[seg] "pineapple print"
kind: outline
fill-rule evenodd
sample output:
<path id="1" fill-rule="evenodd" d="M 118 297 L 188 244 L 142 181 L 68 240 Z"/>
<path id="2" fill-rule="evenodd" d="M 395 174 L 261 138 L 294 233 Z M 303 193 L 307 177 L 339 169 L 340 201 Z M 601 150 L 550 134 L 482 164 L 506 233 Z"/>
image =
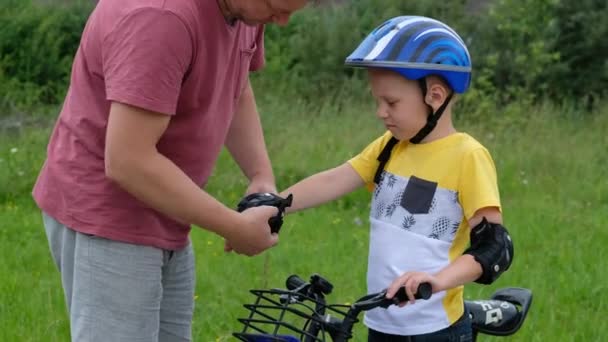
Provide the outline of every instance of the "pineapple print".
<path id="1" fill-rule="evenodd" d="M 455 222 L 453 223 L 452 224 L 452 229 L 451 233 L 452 237 L 456 235 L 457 232 L 460 225 L 460 222 Z"/>
<path id="2" fill-rule="evenodd" d="M 459 195 L 458 192 L 455 191 L 451 193 L 452 197 L 452 201 L 453 203 L 458 204 L 459 202 L 459 197 L 458 199 Z"/>
<path id="3" fill-rule="evenodd" d="M 381 173 L 380 180 L 375 186 L 373 197 L 377 197 L 383 185 L 385 178 L 386 171 L 384 171 Z"/>
<path id="4" fill-rule="evenodd" d="M 392 217 L 393 214 L 397 207 L 398 206 L 393 203 L 389 205 L 388 205 L 386 209 L 386 214 L 385 216 L 389 218 Z"/>
<path id="5" fill-rule="evenodd" d="M 402 191 L 398 191 L 391 204 L 388 205 L 386 212 L 386 217 L 392 217 L 392 216 L 395 211 L 400 205 L 401 198 L 404 190 L 400 190 Z"/>
<path id="6" fill-rule="evenodd" d="M 446 241 L 448 241 L 449 234 L 451 233 L 453 227 L 448 217 L 441 217 L 433 223 L 432 232 L 429 236 L 431 238 Z"/>
<path id="7" fill-rule="evenodd" d="M 375 209 L 375 213 L 373 216 L 374 218 L 379 219 L 382 215 L 386 207 L 386 204 L 382 201 L 378 201 L 376 204 Z"/>
<path id="8" fill-rule="evenodd" d="M 397 177 L 392 174 L 390 174 L 388 178 L 388 179 L 387 183 L 388 187 L 392 189 L 395 184 L 397 181 Z"/>
<path id="9" fill-rule="evenodd" d="M 413 215 L 408 215 L 410 216 L 405 216 L 402 225 L 402 227 L 407 230 L 410 230 L 412 226 L 416 225 L 416 221 Z"/>

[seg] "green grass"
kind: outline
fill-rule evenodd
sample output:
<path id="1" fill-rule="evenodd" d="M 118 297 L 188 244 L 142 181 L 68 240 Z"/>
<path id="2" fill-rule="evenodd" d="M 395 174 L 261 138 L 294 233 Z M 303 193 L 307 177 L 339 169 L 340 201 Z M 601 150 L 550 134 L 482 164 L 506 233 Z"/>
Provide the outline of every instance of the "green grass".
<path id="1" fill-rule="evenodd" d="M 515 105 L 497 111 L 487 123 L 464 122 L 460 127 L 475 136 L 491 150 L 497 166 L 506 225 L 512 233 L 516 246 L 516 255 L 512 269 L 491 286 L 472 285 L 467 287 L 466 298 L 485 298 L 502 286 L 530 287 L 534 294 L 532 309 L 521 331 L 511 338 L 481 338 L 485 341 L 604 341 L 608 335 L 606 285 L 608 229 L 608 152 L 608 111 L 578 116 L 564 109 L 547 106 L 528 108 Z M 194 333 L 196 341 L 227 341 L 241 327 L 235 318 L 247 314 L 241 305 L 254 299 L 247 291 L 252 288 L 281 287 L 286 277 L 294 272 L 305 277 L 318 272 L 332 281 L 335 287 L 328 299 L 338 303 L 352 302 L 365 293 L 365 277 L 367 246 L 368 192 L 359 191 L 332 204 L 287 217 L 279 246 L 253 258 L 224 253 L 222 239 L 196 227 L 191 235 L 196 249 L 197 277 Z M 64 341 L 69 339 L 69 329 L 59 274 L 51 261 L 39 213 L 33 204 L 29 193 L 43 159 L 50 127 L 25 128 L 19 132 L 2 131 L 0 142 L 0 341 Z M 291 100 L 261 97 L 260 101 L 270 154 L 273 160 L 279 189 L 316 171 L 339 164 L 356 153 L 381 132 L 369 104 L 311 106 Z M 245 183 L 234 163 L 223 153 L 207 190 L 227 203 L 236 203 L 245 189 Z M 359 324 L 357 341 L 365 341 L 363 326 Z"/>

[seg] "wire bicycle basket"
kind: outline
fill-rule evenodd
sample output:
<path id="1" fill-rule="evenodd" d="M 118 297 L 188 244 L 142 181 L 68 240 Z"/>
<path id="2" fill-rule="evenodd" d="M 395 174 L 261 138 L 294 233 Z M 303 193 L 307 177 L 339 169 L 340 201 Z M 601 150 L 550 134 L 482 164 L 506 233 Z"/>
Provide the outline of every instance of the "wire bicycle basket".
<path id="1" fill-rule="evenodd" d="M 338 333 L 344 334 L 339 323 L 343 321 L 350 306 L 339 304 L 327 305 L 323 296 L 331 291 L 331 284 L 318 276 L 314 275 L 310 284 L 303 284 L 291 290 L 275 289 L 263 290 L 255 289 L 250 291 L 255 297 L 254 303 L 243 305 L 249 312 L 248 317 L 238 319 L 244 326 L 241 332 L 232 334 L 243 342 L 329 342 Z M 321 288 L 314 288 L 315 283 L 321 282 Z M 293 288 L 288 280 L 287 288 Z"/>

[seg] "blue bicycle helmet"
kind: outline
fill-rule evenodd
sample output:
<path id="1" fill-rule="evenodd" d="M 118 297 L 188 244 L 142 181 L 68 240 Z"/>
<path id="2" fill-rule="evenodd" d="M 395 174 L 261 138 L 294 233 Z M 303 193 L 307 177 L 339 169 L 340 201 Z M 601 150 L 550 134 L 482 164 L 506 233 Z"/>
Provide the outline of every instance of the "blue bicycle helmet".
<path id="1" fill-rule="evenodd" d="M 419 80 L 424 95 L 426 95 L 426 87 L 425 76 L 436 75 L 442 77 L 456 93 L 463 93 L 469 88 L 471 80 L 471 59 L 467 48 L 461 37 L 451 28 L 442 22 L 427 17 L 417 16 L 400 16 L 388 20 L 372 31 L 350 55 L 345 60 L 346 65 L 356 67 L 370 67 L 385 68 L 395 71 L 409 80 Z M 452 96 L 451 93 L 441 108 L 434 113 L 430 108 L 427 125 L 414 137 L 410 141 L 418 144 L 433 129 Z"/>
<path id="2" fill-rule="evenodd" d="M 430 18 L 418 16 L 400 16 L 388 20 L 372 31 L 354 51 L 346 59 L 345 64 L 351 66 L 377 67 L 393 69 L 408 79 L 416 80 L 429 75 L 438 75 L 443 77 L 456 93 L 463 93 L 469 88 L 471 77 L 471 59 L 467 47 L 459 35 L 452 29 L 444 23 Z"/>

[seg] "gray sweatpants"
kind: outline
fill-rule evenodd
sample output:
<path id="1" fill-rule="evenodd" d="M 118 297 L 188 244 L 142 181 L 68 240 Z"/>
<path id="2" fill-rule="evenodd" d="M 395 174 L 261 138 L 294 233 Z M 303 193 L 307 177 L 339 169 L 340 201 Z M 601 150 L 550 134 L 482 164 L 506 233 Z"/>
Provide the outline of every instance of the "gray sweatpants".
<path id="1" fill-rule="evenodd" d="M 151 247 L 118 242 L 80 233 L 70 229 L 43 213 L 43 218 L 52 256 L 60 271 L 70 319 L 72 341 L 113 341 L 145 342 L 170 341 L 191 341 L 191 331 L 194 302 L 194 286 L 195 272 L 193 252 L 191 244 L 182 250 L 169 251 Z"/>

